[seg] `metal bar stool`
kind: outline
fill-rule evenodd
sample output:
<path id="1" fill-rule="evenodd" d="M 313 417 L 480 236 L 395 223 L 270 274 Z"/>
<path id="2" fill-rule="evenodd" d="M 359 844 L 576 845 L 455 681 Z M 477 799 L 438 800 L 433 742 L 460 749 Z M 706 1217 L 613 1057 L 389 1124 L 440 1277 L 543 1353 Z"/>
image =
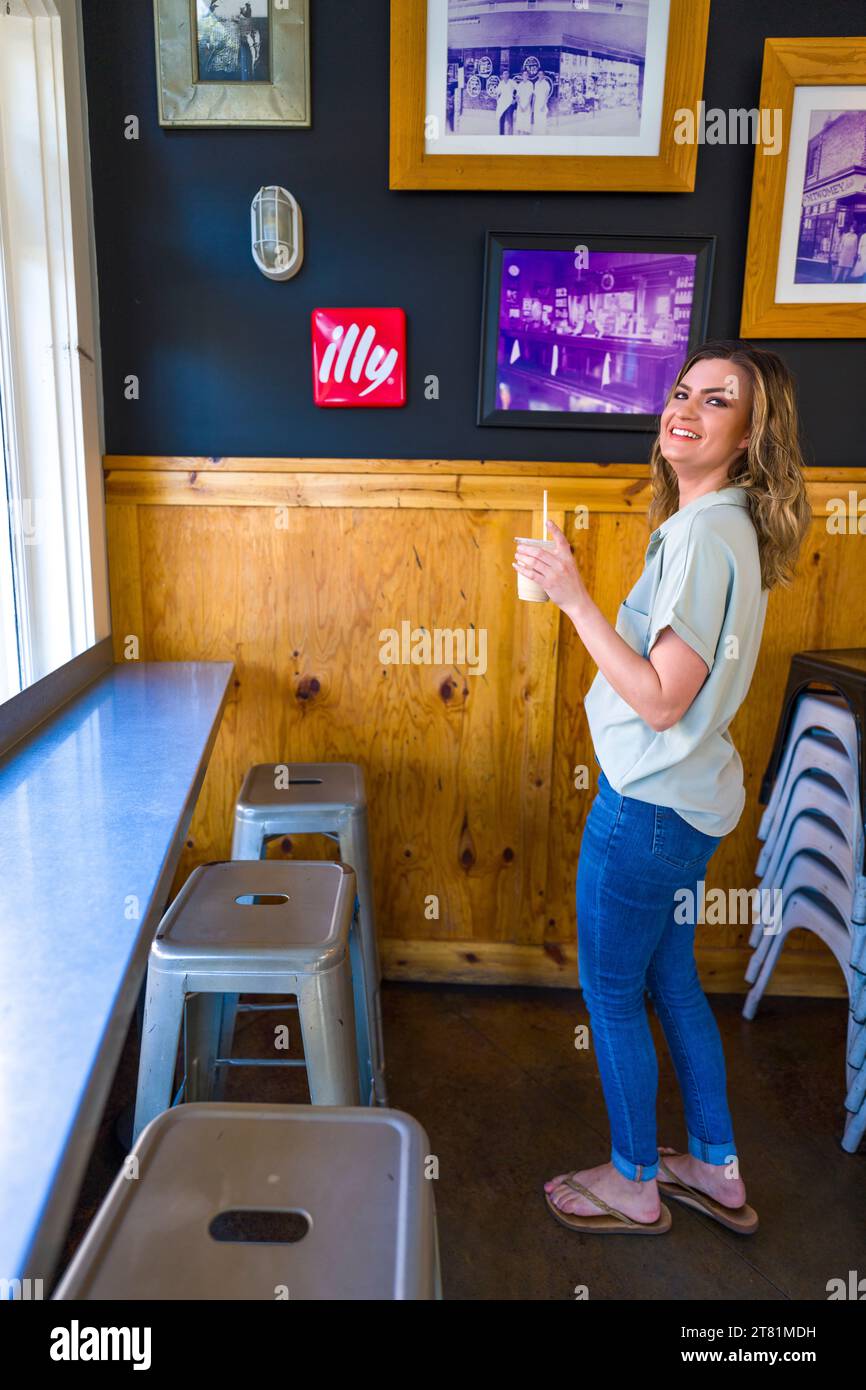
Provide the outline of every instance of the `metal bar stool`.
<path id="1" fill-rule="evenodd" d="M 356 763 L 332 763 L 257 764 L 248 769 L 236 803 L 231 855 L 234 861 L 264 858 L 268 839 L 291 834 L 322 833 L 338 843 L 340 860 L 355 869 L 357 929 L 350 932 L 350 944 L 362 1102 L 387 1106 L 380 989 L 381 977 L 374 915 L 368 839 L 367 810 L 363 770 Z M 224 1057 L 230 1056 L 237 1000 L 237 996 L 224 1000 L 220 1049 Z"/>
<path id="2" fill-rule="evenodd" d="M 185 1097 L 188 1101 L 210 1100 L 215 1070 L 227 1060 L 219 1047 L 223 996 L 242 992 L 296 995 L 305 1063 L 273 1062 L 269 1065 L 306 1065 L 312 1103 L 320 1105 L 358 1105 L 359 1095 L 350 963 L 347 947 L 355 893 L 355 875 L 348 866 L 332 862 L 271 861 L 259 863 L 223 862 L 196 867 L 162 920 L 150 950 L 133 1140 L 156 1115 L 170 1107 L 179 1036 L 186 1005 L 187 1039 Z M 233 1065 L 258 1065 L 253 1059 L 231 1059 Z"/>
<path id="3" fill-rule="evenodd" d="M 158 1115 L 140 1135 L 52 1297 L 58 1300 L 426 1300 L 442 1298 L 433 1185 L 423 1170 L 430 1148 L 425 1130 L 408 1113 L 385 1109 L 209 1103 L 184 1105 Z"/>

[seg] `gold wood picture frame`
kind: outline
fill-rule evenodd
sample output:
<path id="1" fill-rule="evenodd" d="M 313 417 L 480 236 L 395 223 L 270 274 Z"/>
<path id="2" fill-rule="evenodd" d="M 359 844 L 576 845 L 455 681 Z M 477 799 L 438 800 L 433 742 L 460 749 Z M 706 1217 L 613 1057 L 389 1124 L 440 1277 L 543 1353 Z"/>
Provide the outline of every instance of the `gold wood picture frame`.
<path id="1" fill-rule="evenodd" d="M 311 121 L 309 38 L 309 0 L 153 0 L 159 119 L 160 126 L 175 128 L 241 127 L 310 127 Z"/>
<path id="2" fill-rule="evenodd" d="M 781 154 L 771 155 L 756 146 L 740 329 L 742 338 L 853 338 L 866 336 L 866 138 L 866 36 L 765 40 L 760 100 L 761 112 L 781 112 Z M 850 87 L 850 98 L 839 90 Z M 826 99 L 819 91 L 828 88 Z"/>
<path id="3" fill-rule="evenodd" d="M 427 108 L 428 0 L 390 0 L 390 185 L 391 189 L 573 191 L 689 192 L 694 189 L 698 144 L 676 142 L 676 113 L 685 109 L 695 113 L 702 94 L 710 0 L 670 0 L 664 72 L 641 72 L 642 92 L 650 75 L 656 85 L 661 81 L 658 152 L 649 154 L 465 153 L 432 153 L 428 148 L 431 116 Z M 595 78 L 589 76 L 584 89 L 580 53 L 569 53 L 575 77 L 544 79 L 554 91 L 544 96 L 544 131 L 548 130 L 548 111 L 562 88 L 570 112 L 582 101 L 589 116 L 595 116 L 601 102 L 583 95 L 595 86 Z M 489 56 L 478 61 L 479 75 L 460 81 L 460 110 L 472 82 L 501 82 Z M 594 19 L 597 25 L 613 23 L 611 10 L 593 12 L 590 5 L 569 12 L 568 22 L 573 29 Z M 544 14 L 542 4 L 532 10 L 511 12 L 514 29 Z M 483 0 L 473 7 L 470 0 L 451 0 L 453 4 L 484 12 Z M 520 57 L 522 79 L 528 62 L 538 63 L 537 59 Z M 572 107 L 570 97 L 572 86 L 582 94 Z M 442 85 L 450 84 L 443 68 Z M 446 6 L 450 0 L 432 0 Z M 549 149 L 550 140 L 538 142 Z"/>

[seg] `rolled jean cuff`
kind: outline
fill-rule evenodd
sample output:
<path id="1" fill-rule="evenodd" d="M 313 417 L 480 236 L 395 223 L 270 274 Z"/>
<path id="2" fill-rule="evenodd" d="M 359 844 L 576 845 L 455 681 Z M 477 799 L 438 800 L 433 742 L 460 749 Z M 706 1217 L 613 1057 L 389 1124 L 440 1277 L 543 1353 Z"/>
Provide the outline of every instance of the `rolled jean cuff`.
<path id="1" fill-rule="evenodd" d="M 654 1163 L 647 1165 L 637 1165 L 631 1162 L 612 1148 L 611 1153 L 611 1162 L 618 1171 L 631 1180 L 650 1181 L 657 1177 L 658 1167 L 658 1158 Z"/>
<path id="2" fill-rule="evenodd" d="M 736 1157 L 736 1148 L 733 1141 L 721 1144 L 704 1141 L 697 1138 L 688 1132 L 688 1150 L 691 1155 L 706 1163 L 720 1166 L 724 1166 Z"/>

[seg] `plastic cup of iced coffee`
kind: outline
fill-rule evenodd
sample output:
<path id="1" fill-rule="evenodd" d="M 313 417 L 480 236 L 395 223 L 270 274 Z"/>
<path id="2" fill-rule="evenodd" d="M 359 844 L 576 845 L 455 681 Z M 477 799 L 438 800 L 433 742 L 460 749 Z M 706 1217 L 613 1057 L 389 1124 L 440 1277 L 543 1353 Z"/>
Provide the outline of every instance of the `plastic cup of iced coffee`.
<path id="1" fill-rule="evenodd" d="M 517 580 L 518 596 L 521 600 L 533 602 L 543 602 L 548 601 L 548 596 L 544 589 L 536 582 L 517 570 Z M 517 543 L 527 546 L 536 546 L 551 549 L 555 548 L 555 541 L 524 537 L 514 537 Z"/>

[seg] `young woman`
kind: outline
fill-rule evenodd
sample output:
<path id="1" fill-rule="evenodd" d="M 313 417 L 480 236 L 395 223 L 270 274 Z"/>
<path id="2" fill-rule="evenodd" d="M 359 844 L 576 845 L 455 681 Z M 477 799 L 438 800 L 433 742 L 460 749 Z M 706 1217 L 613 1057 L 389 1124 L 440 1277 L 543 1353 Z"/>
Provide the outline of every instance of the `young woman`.
<path id="1" fill-rule="evenodd" d="M 705 343 L 684 365 L 670 394 L 651 455 L 650 537 L 644 571 L 620 608 L 614 630 L 589 595 L 562 530 L 549 522 L 555 550 L 518 546 L 515 568 L 537 581 L 570 619 L 599 670 L 584 702 L 599 769 L 599 788 L 584 828 L 577 873 L 578 966 L 611 1129 L 611 1162 L 553 1178 L 544 1185 L 548 1207 L 558 1220 L 580 1231 L 662 1234 L 672 1222 L 660 1193 L 700 1208 L 733 1229 L 747 1234 L 758 1226 L 739 1173 L 720 1034 L 699 981 L 693 950 L 696 911 L 683 912 L 683 902 L 696 902 L 711 854 L 739 822 L 745 800 L 742 763 L 727 729 L 748 692 L 760 645 L 769 589 L 789 582 L 811 515 L 805 491 L 793 379 L 779 356 L 738 341 Z M 656 1146 L 657 1061 L 643 996 L 648 988 L 665 1033 L 683 1096 L 688 1142 L 685 1154 Z"/>

